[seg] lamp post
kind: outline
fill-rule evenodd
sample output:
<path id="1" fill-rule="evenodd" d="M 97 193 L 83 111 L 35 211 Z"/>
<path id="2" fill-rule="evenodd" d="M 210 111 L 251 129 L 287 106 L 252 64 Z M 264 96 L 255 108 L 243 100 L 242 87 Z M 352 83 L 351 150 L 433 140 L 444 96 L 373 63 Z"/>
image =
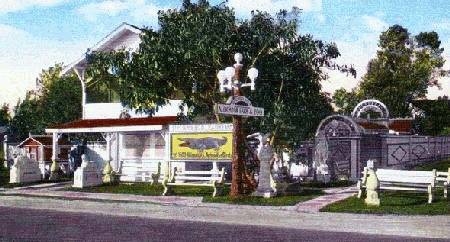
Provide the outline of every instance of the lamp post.
<path id="1" fill-rule="evenodd" d="M 233 151 L 232 160 L 232 180 L 230 196 L 232 197 L 236 197 L 244 193 L 243 185 L 244 165 L 242 145 L 244 141 L 241 129 L 242 120 L 241 116 L 233 115 L 233 134 L 232 147 Z M 241 53 L 237 53 L 233 56 L 236 62 L 232 67 L 228 67 L 218 72 L 217 76 L 220 86 L 220 92 L 223 93 L 227 90 L 231 90 L 233 98 L 241 95 L 240 88 L 249 86 L 252 91 L 255 90 L 255 81 L 258 76 L 258 71 L 255 67 L 248 70 L 248 76 L 251 82 L 249 83 L 240 83 L 240 72 L 243 65 L 241 64 L 243 57 Z"/>

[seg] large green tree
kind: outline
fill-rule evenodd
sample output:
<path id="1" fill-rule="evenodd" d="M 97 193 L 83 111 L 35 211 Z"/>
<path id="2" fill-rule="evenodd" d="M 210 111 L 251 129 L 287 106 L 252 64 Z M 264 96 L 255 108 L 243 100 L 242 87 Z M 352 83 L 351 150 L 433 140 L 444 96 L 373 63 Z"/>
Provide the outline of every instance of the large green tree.
<path id="1" fill-rule="evenodd" d="M 391 116 L 396 117 L 403 117 L 410 116 L 410 103 L 415 99 L 425 97 L 428 87 L 438 85 L 437 80 L 442 76 L 448 74 L 442 68 L 445 61 L 442 55 L 443 51 L 437 32 L 422 32 L 415 36 L 409 33 L 407 29 L 399 25 L 393 25 L 381 34 L 378 45 L 379 49 L 375 58 L 370 61 L 367 68 L 367 72 L 360 85 L 360 91 L 363 97 L 368 98 L 376 98 L 386 104 L 390 111 Z"/>
<path id="2" fill-rule="evenodd" d="M 29 133 L 38 134 L 44 133 L 45 128 L 53 124 L 66 122 L 81 118 L 81 85 L 75 76 L 60 76 L 62 70 L 61 65 L 57 65 L 42 71 L 38 80 L 42 85 L 40 90 L 36 93 L 29 92 L 23 101 L 19 101 L 14 110 L 15 114 L 11 122 L 11 127 L 14 135 L 20 140 L 26 138 Z"/>
<path id="3" fill-rule="evenodd" d="M 274 17 L 262 12 L 253 12 L 249 20 L 240 20 L 235 17 L 234 11 L 223 4 L 212 6 L 206 1 L 200 1 L 196 4 L 185 0 L 181 8 L 159 12 L 159 30 L 148 28 L 143 29 L 139 51 L 135 53 L 120 51 L 110 54 L 96 54 L 91 65 L 89 73 L 93 79 L 98 79 L 102 76 L 114 75 L 118 84 L 114 85 L 123 103 L 131 107 L 151 114 L 171 98 L 181 98 L 188 107 L 189 118 L 223 122 L 228 119 L 214 114 L 213 108 L 215 104 L 225 102 L 229 94 L 221 94 L 216 76 L 218 71 L 234 64 L 233 56 L 237 51 L 244 55 L 244 68 L 241 74 L 241 81 L 245 81 L 245 74 L 250 67 L 258 67 L 260 75 L 256 81 L 256 91 L 244 90 L 255 106 L 265 107 L 265 118 L 249 118 L 247 128 L 249 132 L 256 131 L 271 132 L 275 138 L 273 144 L 279 147 L 292 147 L 301 140 L 312 136 L 318 123 L 332 111 L 329 101 L 321 91 L 320 80 L 327 78 L 321 67 L 334 68 L 353 73 L 353 69 L 346 66 L 337 66 L 333 61 L 339 54 L 337 47 L 333 44 L 325 43 L 310 36 L 298 36 L 298 8 L 290 12 L 282 11 Z"/>

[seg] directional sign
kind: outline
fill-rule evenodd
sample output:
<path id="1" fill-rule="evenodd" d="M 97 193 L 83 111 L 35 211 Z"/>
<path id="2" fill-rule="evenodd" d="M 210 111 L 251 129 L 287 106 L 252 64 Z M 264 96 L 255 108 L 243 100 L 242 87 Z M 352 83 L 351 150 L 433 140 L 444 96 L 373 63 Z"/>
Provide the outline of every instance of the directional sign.
<path id="1" fill-rule="evenodd" d="M 263 108 L 250 106 L 236 105 L 230 104 L 232 105 L 222 104 L 216 104 L 215 109 L 216 113 L 226 115 L 247 116 L 264 116 L 264 110 Z"/>

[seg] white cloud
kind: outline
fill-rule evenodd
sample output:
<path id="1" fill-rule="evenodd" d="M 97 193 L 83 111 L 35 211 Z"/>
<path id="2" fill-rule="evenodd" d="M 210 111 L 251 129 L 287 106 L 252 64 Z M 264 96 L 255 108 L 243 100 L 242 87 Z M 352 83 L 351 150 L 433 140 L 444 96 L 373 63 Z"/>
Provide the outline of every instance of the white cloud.
<path id="1" fill-rule="evenodd" d="M 320 12 L 322 9 L 322 0 L 251 0 L 253 1 L 245 0 L 228 0 L 228 6 L 234 8 L 237 15 L 242 16 L 249 16 L 252 10 L 256 10 L 265 11 L 273 14 L 277 12 L 282 9 L 290 10 L 293 7 L 297 7 L 301 9 L 306 12 Z"/>
<path id="2" fill-rule="evenodd" d="M 0 9 L 0 14 L 8 13 L 13 12 L 24 10 L 28 8 L 35 7 L 48 7 L 57 5 L 62 3 L 66 1 L 67 0 L 1 0 Z"/>
<path id="3" fill-rule="evenodd" d="M 90 3 L 82 6 L 76 11 L 86 19 L 90 21 L 94 21 L 98 18 L 97 17 L 102 15 L 115 16 L 120 13 L 128 9 L 129 6 L 128 6 L 127 2 L 121 1 L 115 1 L 107 0 L 109 1 L 105 1 L 96 3 Z"/>
<path id="4" fill-rule="evenodd" d="M 79 14 L 89 21 L 96 21 L 98 17 L 109 16 L 116 16 L 120 14 L 129 14 L 133 18 L 136 23 L 140 23 L 152 21 L 156 24 L 157 18 L 157 14 L 159 10 L 163 9 L 167 9 L 167 7 L 161 6 L 156 5 L 152 3 L 148 3 L 144 0 L 105 0 L 107 1 L 96 2 L 90 3 L 82 6 L 76 10 Z"/>
<path id="5" fill-rule="evenodd" d="M 29 34 L 22 30 L 21 30 L 9 25 L 1 24 L 0 25 L 0 40 L 2 39 L 6 39 L 12 37 L 17 38 L 17 37 L 21 38 L 26 36 Z"/>
<path id="6" fill-rule="evenodd" d="M 374 16 L 371 16 L 366 15 L 362 16 L 363 21 L 368 29 L 371 31 L 380 32 L 385 30 L 388 26 L 388 24 L 379 18 Z"/>
<path id="7" fill-rule="evenodd" d="M 432 29 L 434 29 L 440 31 L 450 32 L 450 19 L 448 18 L 432 24 Z"/>
<path id="8" fill-rule="evenodd" d="M 82 52 L 88 47 L 95 43 L 95 41 L 84 40 L 82 41 L 65 42 L 46 39 L 40 39 L 20 29 L 6 25 L 0 25 L 0 59 L 0 105 L 6 102 L 15 105 L 18 98 L 24 98 L 26 91 L 35 87 L 35 79 L 41 71 L 57 63 L 64 62 L 69 62 L 79 57 Z"/>

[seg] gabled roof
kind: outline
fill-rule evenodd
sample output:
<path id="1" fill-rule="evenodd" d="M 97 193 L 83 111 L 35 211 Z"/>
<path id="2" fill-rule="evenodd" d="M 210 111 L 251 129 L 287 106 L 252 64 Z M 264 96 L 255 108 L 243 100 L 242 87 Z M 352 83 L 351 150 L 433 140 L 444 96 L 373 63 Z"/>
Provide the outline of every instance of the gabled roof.
<path id="1" fill-rule="evenodd" d="M 96 44 L 89 49 L 92 51 L 99 51 L 106 52 L 119 49 L 127 46 L 122 46 L 128 44 L 126 42 L 127 36 L 139 36 L 142 31 L 137 27 L 124 22 L 118 27 Z M 62 76 L 68 73 L 75 67 L 86 67 L 86 56 L 84 53 L 80 58 L 68 65 L 64 67 L 62 72 Z"/>
<path id="2" fill-rule="evenodd" d="M 52 146 L 52 136 L 46 135 L 37 135 L 35 136 L 31 136 L 26 139 L 17 146 L 21 148 L 29 142 L 32 141 L 34 141 L 41 145 L 46 146 Z M 58 145 L 70 145 L 70 142 L 66 139 L 59 139 L 58 141 Z"/>

